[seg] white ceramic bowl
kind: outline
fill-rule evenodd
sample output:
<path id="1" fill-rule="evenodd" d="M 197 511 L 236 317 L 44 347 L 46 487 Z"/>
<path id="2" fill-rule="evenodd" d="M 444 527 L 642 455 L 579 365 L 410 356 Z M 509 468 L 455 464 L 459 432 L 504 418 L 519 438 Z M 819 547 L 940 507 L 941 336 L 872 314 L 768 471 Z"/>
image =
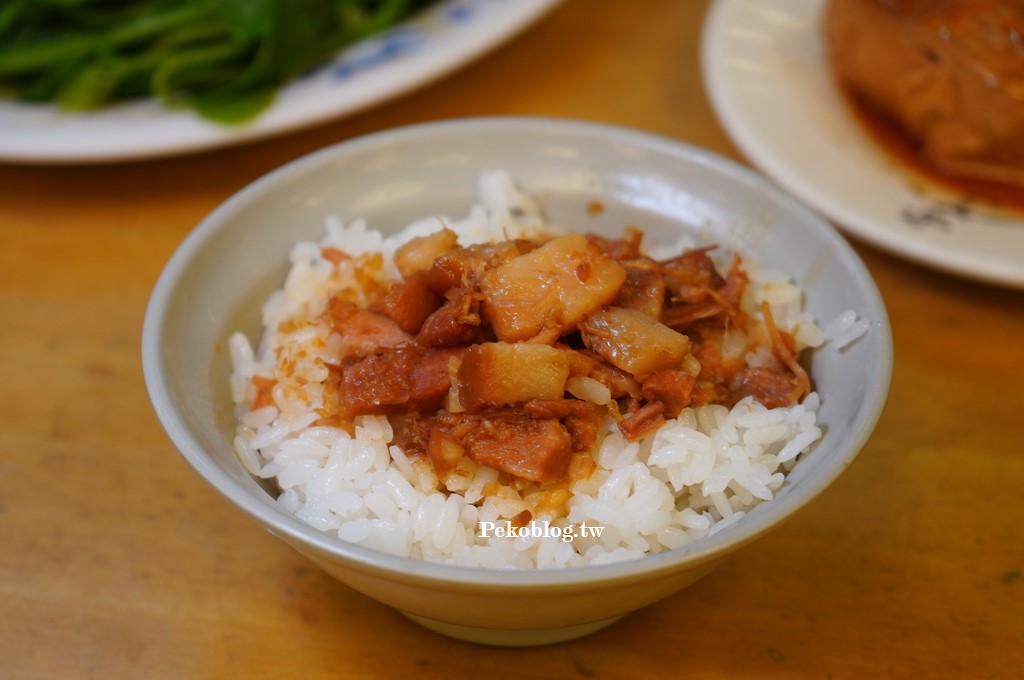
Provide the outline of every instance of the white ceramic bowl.
<path id="1" fill-rule="evenodd" d="M 398 609 L 431 628 L 456 637 L 494 644 L 535 644 L 572 638 L 596 630 L 629 612 L 673 594 L 709 572 L 727 556 L 773 528 L 824 490 L 853 460 L 874 427 L 888 392 L 892 360 L 891 333 L 883 303 L 864 265 L 830 225 L 751 171 L 700 149 L 639 132 L 566 120 L 498 118 L 448 121 L 387 131 L 336 145 L 286 165 L 239 192 L 208 216 L 178 248 L 155 287 L 145 320 L 143 350 L 145 378 L 158 417 L 183 456 L 212 486 L 277 536 L 348 586 Z M 289 249 L 299 239 L 319 239 L 326 216 L 366 217 L 371 226 L 386 232 L 400 229 L 412 219 L 435 213 L 464 214 L 474 198 L 475 178 L 484 168 L 505 168 L 542 202 L 552 219 L 564 225 L 613 234 L 629 223 L 642 226 L 649 242 L 675 240 L 681 230 L 694 230 L 704 239 L 742 248 L 765 265 L 787 271 L 806 290 L 806 306 L 823 324 L 848 308 L 872 322 L 869 332 L 845 351 L 821 350 L 811 357 L 811 374 L 822 400 L 823 439 L 797 465 L 774 500 L 759 505 L 738 523 L 689 546 L 631 562 L 566 570 L 500 571 L 462 568 L 396 557 L 347 543 L 311 527 L 279 508 L 270 494 L 245 471 L 232 450 L 234 423 L 228 385 L 227 335 L 240 329 L 257 338 L 261 304 L 283 281 Z M 599 217 L 588 216 L 584 206 L 598 198 L 606 208 Z"/>

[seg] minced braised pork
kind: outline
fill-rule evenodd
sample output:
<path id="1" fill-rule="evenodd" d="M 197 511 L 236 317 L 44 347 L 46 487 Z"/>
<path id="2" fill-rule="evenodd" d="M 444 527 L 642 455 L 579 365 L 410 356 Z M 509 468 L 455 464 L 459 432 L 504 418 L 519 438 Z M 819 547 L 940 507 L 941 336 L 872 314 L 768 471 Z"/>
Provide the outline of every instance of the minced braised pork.
<path id="1" fill-rule="evenodd" d="M 519 240 L 460 248 L 451 232 L 445 229 L 402 245 L 394 259 L 403 277 L 365 308 L 340 299 L 332 300 L 328 312 L 341 349 L 326 385 L 323 421 L 346 426 L 358 415 L 395 415 L 396 441 L 408 455 L 427 457 L 440 478 L 455 469 L 463 456 L 524 481 L 547 482 L 567 476 L 575 456 L 588 455 L 596 443 L 601 422 L 610 415 L 628 441 L 645 437 L 687 407 L 712 402 L 730 405 L 749 395 L 769 406 L 791 405 L 809 393 L 809 379 L 799 364 L 792 337 L 776 329 L 765 306 L 763 332 L 744 336 L 766 338 L 772 361 L 749 367 L 742 356 L 725 359 L 720 347 L 729 331 L 746 331 L 751 322 L 739 307 L 748 280 L 737 258 L 724 273 L 718 270 L 705 247 L 659 263 L 641 253 L 642 232 L 631 228 L 621 240 L 571 234 L 540 242 Z"/>

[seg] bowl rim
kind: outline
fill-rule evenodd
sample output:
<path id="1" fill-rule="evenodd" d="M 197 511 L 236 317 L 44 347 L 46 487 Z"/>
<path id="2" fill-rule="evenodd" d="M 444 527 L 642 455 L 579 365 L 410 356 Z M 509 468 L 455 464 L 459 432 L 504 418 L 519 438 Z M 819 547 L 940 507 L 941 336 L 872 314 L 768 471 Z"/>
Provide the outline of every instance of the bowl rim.
<path id="1" fill-rule="evenodd" d="M 751 168 L 697 146 L 649 132 L 608 124 L 573 119 L 529 116 L 488 116 L 450 119 L 392 128 L 341 141 L 297 158 L 261 176 L 230 196 L 199 222 L 175 249 L 155 284 L 144 316 L 141 349 L 145 382 L 158 420 L 182 457 L 211 486 L 275 535 L 305 554 L 329 555 L 356 571 L 380 576 L 385 573 L 396 582 L 417 583 L 463 591 L 516 588 L 524 592 L 591 588 L 614 581 L 658 580 L 676 571 L 718 560 L 783 522 L 826 489 L 854 460 L 872 433 L 884 407 L 891 382 L 893 353 L 891 329 L 884 302 L 866 266 L 838 231 L 824 219 Z M 806 227 L 823 237 L 855 278 L 873 319 L 871 329 L 881 353 L 878 361 L 867 369 L 872 387 L 851 424 L 852 437 L 836 444 L 836 452 L 815 478 L 805 481 L 798 492 L 774 498 L 766 511 L 746 515 L 736 528 L 709 536 L 687 546 L 623 562 L 558 569 L 519 569 L 497 570 L 459 566 L 395 556 L 338 539 L 259 499 L 212 461 L 197 439 L 193 436 L 167 388 L 167 376 L 161 359 L 167 311 L 177 285 L 196 255 L 229 218 L 268 189 L 346 155 L 371 147 L 438 135 L 489 134 L 556 134 L 562 132 L 588 136 L 675 157 L 727 176 L 797 215 Z"/>

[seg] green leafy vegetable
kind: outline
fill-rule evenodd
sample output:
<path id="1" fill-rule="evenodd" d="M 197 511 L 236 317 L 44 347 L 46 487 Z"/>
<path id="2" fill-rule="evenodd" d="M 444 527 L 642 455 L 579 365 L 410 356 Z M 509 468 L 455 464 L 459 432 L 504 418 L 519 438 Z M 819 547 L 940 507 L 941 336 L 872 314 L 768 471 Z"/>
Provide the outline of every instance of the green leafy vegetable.
<path id="1" fill-rule="evenodd" d="M 0 89 L 26 101 L 48 101 L 72 111 L 94 109 L 117 100 L 155 95 L 168 105 L 192 107 L 206 118 L 225 123 L 240 123 L 254 118 L 272 102 L 276 88 L 326 60 L 344 46 L 394 24 L 433 0 L 0 0 Z"/>

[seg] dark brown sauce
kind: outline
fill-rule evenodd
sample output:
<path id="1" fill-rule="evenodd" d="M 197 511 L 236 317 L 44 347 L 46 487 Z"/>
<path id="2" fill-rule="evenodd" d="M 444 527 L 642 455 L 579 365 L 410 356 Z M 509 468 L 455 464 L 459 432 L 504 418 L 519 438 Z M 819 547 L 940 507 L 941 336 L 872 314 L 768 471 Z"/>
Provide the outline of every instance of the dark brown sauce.
<path id="1" fill-rule="evenodd" d="M 869 135 L 903 170 L 908 171 L 913 179 L 952 195 L 954 200 L 982 210 L 987 209 L 1000 213 L 1011 213 L 1024 215 L 1024 189 L 1008 184 L 943 175 L 928 164 L 911 142 L 897 127 L 894 123 L 849 90 L 844 87 L 844 98 L 855 117 Z"/>

